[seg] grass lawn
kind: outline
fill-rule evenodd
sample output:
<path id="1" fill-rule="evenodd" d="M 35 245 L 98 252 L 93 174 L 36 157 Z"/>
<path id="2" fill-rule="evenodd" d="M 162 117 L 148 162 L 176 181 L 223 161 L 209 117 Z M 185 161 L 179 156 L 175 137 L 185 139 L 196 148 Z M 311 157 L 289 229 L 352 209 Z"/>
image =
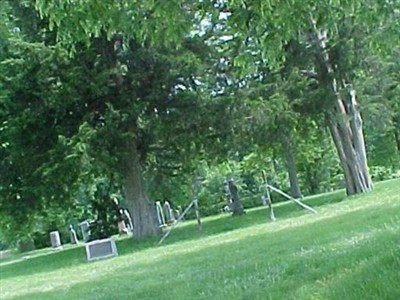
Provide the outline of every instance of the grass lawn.
<path id="1" fill-rule="evenodd" d="M 276 222 L 270 222 L 266 208 L 249 209 L 244 217 L 232 217 L 225 214 L 203 219 L 203 230 L 199 233 L 194 222 L 186 222 L 174 229 L 161 246 L 157 246 L 157 239 L 148 240 L 139 244 L 131 239 L 122 239 L 117 242 L 119 257 L 88 263 L 83 246 L 67 246 L 64 250 L 57 252 L 45 249 L 25 254 L 0 261 L 0 299 L 211 299 L 400 299 L 400 179 L 375 184 L 375 189 L 372 193 L 346 198 L 343 191 L 309 197 L 305 201 L 317 210 L 317 215 L 301 209 L 292 202 L 275 205 Z"/>

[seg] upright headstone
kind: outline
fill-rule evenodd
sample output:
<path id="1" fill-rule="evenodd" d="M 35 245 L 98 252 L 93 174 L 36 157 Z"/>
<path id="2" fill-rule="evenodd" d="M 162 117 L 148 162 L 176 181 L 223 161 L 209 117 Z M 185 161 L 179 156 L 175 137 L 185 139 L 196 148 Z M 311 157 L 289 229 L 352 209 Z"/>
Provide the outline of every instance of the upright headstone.
<path id="1" fill-rule="evenodd" d="M 85 222 L 81 222 L 79 225 L 81 229 L 83 239 L 85 243 L 89 241 L 90 237 L 90 235 L 89 222 L 87 221 L 83 221 Z"/>
<path id="2" fill-rule="evenodd" d="M 165 218 L 162 206 L 161 205 L 160 201 L 156 201 L 157 218 L 158 218 L 159 225 L 161 226 L 165 225 Z"/>
<path id="3" fill-rule="evenodd" d="M 51 244 L 52 248 L 56 250 L 57 249 L 61 249 L 62 247 L 59 232 L 57 231 L 52 231 L 51 233 L 50 231 L 50 236 Z"/>
<path id="4" fill-rule="evenodd" d="M 12 252 L 11 250 L 3 250 L 1 251 L 0 252 L 0 260 L 6 258 L 10 256 Z"/>
<path id="5" fill-rule="evenodd" d="M 122 234 L 126 234 L 128 233 L 128 229 L 126 225 L 124 220 L 120 220 L 119 222 L 118 220 L 118 231 L 120 235 Z"/>
<path id="6" fill-rule="evenodd" d="M 69 224 L 70 238 L 71 244 L 78 244 L 78 240 L 76 232 L 71 224 L 70 226 Z"/>
<path id="7" fill-rule="evenodd" d="M 100 240 L 97 240 L 90 242 L 85 245 L 87 257 L 88 262 L 89 261 L 108 258 L 113 257 L 118 255 L 118 254 L 116 246 L 115 241 L 111 239 L 104 239 Z"/>
<path id="8" fill-rule="evenodd" d="M 179 205 L 178 204 L 177 209 L 174 210 L 175 215 L 175 219 L 178 220 L 182 214 L 183 212 L 183 210 L 181 206 Z M 184 217 L 182 217 L 182 220 L 184 220 Z"/>
<path id="9" fill-rule="evenodd" d="M 167 224 L 171 224 L 175 222 L 176 221 L 174 215 L 173 210 L 172 210 L 170 205 L 168 201 L 165 201 L 164 206 L 165 217 Z"/>

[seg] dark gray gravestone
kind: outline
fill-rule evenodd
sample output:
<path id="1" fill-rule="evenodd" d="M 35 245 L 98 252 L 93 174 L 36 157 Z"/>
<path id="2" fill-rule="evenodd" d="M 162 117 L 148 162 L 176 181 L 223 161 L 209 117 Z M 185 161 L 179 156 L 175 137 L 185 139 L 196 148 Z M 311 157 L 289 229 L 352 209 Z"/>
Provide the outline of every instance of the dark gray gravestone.
<path id="1" fill-rule="evenodd" d="M 83 221 L 85 222 L 81 222 L 79 225 L 81 229 L 82 235 L 84 242 L 88 242 L 90 238 L 90 233 L 89 222 L 87 221 Z"/>
<path id="2" fill-rule="evenodd" d="M 90 261 L 109 258 L 112 257 L 117 256 L 118 254 L 116 246 L 115 241 L 111 239 L 104 239 L 100 240 L 96 240 L 85 244 L 86 249 L 87 259 L 89 261 Z"/>

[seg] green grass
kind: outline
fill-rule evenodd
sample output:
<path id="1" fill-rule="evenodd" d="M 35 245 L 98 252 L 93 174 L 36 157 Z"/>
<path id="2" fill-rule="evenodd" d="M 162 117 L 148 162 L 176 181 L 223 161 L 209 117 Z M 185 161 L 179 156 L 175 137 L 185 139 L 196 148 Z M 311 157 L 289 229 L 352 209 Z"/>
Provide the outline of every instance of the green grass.
<path id="1" fill-rule="evenodd" d="M 306 198 L 305 202 L 318 210 L 318 214 L 312 214 L 300 209 L 294 203 L 282 203 L 275 206 L 276 222 L 270 222 L 266 208 L 250 209 L 244 217 L 231 217 L 227 214 L 203 219 L 203 230 L 199 233 L 194 222 L 186 222 L 176 228 L 161 246 L 156 246 L 157 240 L 153 238 L 138 244 L 130 239 L 120 239 L 117 243 L 120 256 L 110 259 L 87 264 L 84 247 L 69 247 L 59 253 L 46 249 L 26 254 L 31 257 L 24 260 L 17 256 L 5 261 L 0 261 L 0 299 L 205 299 L 400 299 L 400 179 L 376 184 L 373 193 L 345 198 L 343 191 Z"/>

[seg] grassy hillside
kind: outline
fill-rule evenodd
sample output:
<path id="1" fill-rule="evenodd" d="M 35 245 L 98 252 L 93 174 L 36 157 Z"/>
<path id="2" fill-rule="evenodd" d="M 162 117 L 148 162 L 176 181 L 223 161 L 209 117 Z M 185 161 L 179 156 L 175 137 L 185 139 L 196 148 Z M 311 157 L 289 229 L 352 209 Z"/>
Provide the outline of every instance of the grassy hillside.
<path id="1" fill-rule="evenodd" d="M 294 203 L 283 203 L 276 206 L 275 211 L 277 222 L 270 222 L 266 208 L 251 209 L 244 217 L 233 218 L 227 214 L 203 219 L 203 230 L 199 233 L 194 222 L 187 222 L 177 227 L 161 246 L 156 246 L 158 240 L 149 240 L 139 244 L 127 239 L 118 241 L 119 257 L 87 264 L 84 247 L 69 247 L 57 253 L 47 249 L 25 254 L 30 257 L 14 257 L 6 261 L 0 261 L 0 299 L 210 299 L 400 299 L 400 179 L 377 184 L 373 193 L 346 198 L 342 191 L 307 198 L 306 202 L 317 210 L 319 214 L 312 214 L 299 208 Z"/>

